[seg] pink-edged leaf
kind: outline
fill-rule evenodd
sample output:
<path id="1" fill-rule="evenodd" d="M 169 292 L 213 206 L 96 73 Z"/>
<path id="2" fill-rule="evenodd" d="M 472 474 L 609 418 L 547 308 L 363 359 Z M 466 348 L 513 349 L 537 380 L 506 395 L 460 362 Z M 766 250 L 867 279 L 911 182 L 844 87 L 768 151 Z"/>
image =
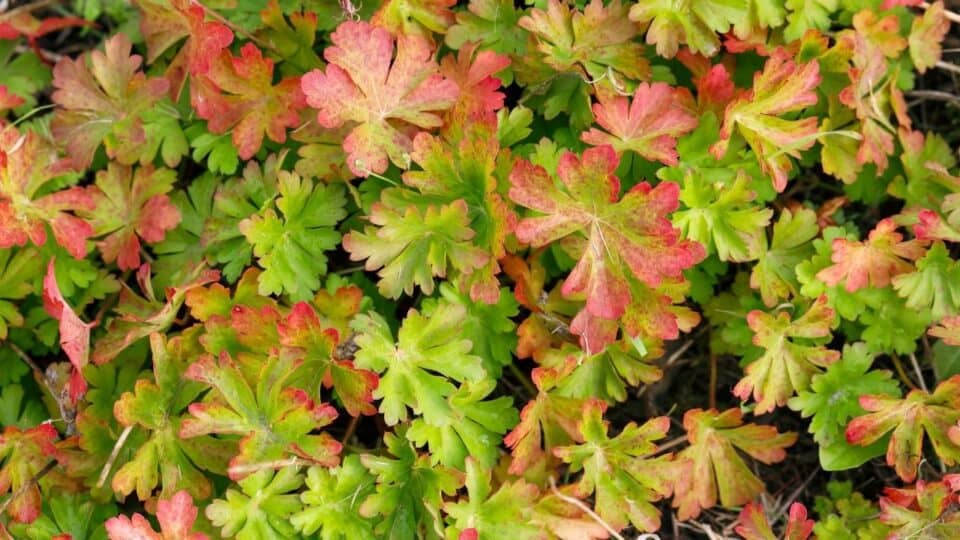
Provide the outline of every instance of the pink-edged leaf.
<path id="1" fill-rule="evenodd" d="M 412 137 L 417 131 L 441 126 L 443 120 L 436 114 L 453 106 L 459 93 L 457 85 L 440 74 L 429 42 L 422 37 L 402 35 L 397 39 L 396 55 L 393 59 L 394 39 L 387 30 L 362 22 L 346 21 L 330 35 L 333 45 L 324 50 L 324 56 L 329 63 L 325 72 L 316 69 L 302 76 L 302 89 L 310 106 L 318 109 L 317 120 L 323 127 L 336 128 L 349 121 L 357 123 L 344 140 L 343 146 L 348 155 L 347 164 L 355 175 L 365 177 L 372 172 L 383 173 L 390 161 L 402 168 L 409 167 L 409 153 L 412 149 Z"/>
<path id="2" fill-rule="evenodd" d="M 580 136 L 583 141 L 594 146 L 609 144 L 619 153 L 630 150 L 651 161 L 657 161 L 670 165 L 677 165 L 676 139 L 696 128 L 697 118 L 692 112 L 693 104 L 690 94 L 684 89 L 673 88 L 665 83 L 639 83 L 631 100 L 624 96 L 600 93 L 598 103 L 592 106 L 597 123 L 607 131 L 592 128 Z"/>
<path id="3" fill-rule="evenodd" d="M 835 286 L 842 281 L 846 281 L 845 289 L 851 293 L 869 285 L 880 288 L 889 285 L 894 276 L 912 271 L 914 266 L 909 262 L 924 256 L 925 250 L 921 242 L 914 240 L 904 242 L 902 234 L 896 232 L 897 225 L 891 217 L 880 221 L 870 233 L 866 242 L 851 241 L 844 238 L 838 238 L 833 240 L 831 260 L 835 263 L 817 273 L 816 277 L 831 286 Z"/>
<path id="4" fill-rule="evenodd" d="M 614 173 L 619 161 L 612 146 L 605 145 L 586 150 L 581 159 L 569 151 L 560 158 L 557 173 L 563 187 L 557 185 L 545 169 L 522 160 L 517 162 L 510 176 L 511 187 L 508 195 L 517 203 L 546 215 L 526 218 L 518 223 L 515 231 L 519 240 L 538 247 L 575 233 L 581 233 L 587 236 L 580 259 L 562 286 L 563 295 L 586 295 L 586 309 L 595 316 L 614 319 L 622 315 L 631 299 L 624 268 L 647 286 L 656 287 L 666 279 L 679 278 L 684 270 L 703 258 L 705 253 L 702 245 L 681 239 L 667 216 L 678 207 L 679 188 L 675 183 L 663 182 L 652 188 L 645 182 L 639 183 L 621 198 L 619 180 Z"/>
<path id="5" fill-rule="evenodd" d="M 807 344 L 802 340 L 828 337 L 835 318 L 835 311 L 828 306 L 827 296 L 823 295 L 818 298 L 802 316 L 794 320 L 784 311 L 775 316 L 755 309 L 747 315 L 748 326 L 754 332 L 753 343 L 764 349 L 764 354 L 746 367 L 745 376 L 738 382 L 733 391 L 734 395 L 745 401 L 751 397 L 757 401 L 756 414 L 771 412 L 776 407 L 785 405 L 794 394 L 809 387 L 811 377 L 840 358 L 840 352 L 827 349 L 823 346 Z"/>
<path id="6" fill-rule="evenodd" d="M 798 111 L 816 104 L 818 100 L 816 89 L 821 80 L 819 64 L 815 61 L 800 65 L 790 58 L 785 50 L 777 50 L 767 61 L 762 71 L 755 74 L 752 87 L 727 106 L 720 132 L 721 140 L 711 147 L 711 152 L 719 158 L 726 154 L 730 139 L 736 129 L 742 135 L 756 155 L 764 172 L 771 176 L 775 188 L 779 193 L 785 189 L 788 174 L 793 168 L 789 156 L 800 158 L 800 151 L 809 149 L 815 144 L 818 122 L 816 118 L 789 120 L 780 117 L 785 114 Z"/>
<path id="7" fill-rule="evenodd" d="M 147 519 L 139 513 L 135 513 L 132 517 L 122 515 L 111 518 L 105 524 L 109 540 L 210 540 L 206 534 L 198 532 L 191 532 L 198 515 L 198 508 L 194 505 L 192 497 L 185 489 L 177 492 L 169 499 L 162 499 L 157 502 L 156 511 L 157 519 L 160 525 L 160 533 L 155 532 Z"/>
<path id="8" fill-rule="evenodd" d="M 746 540 L 777 540 L 781 537 L 775 535 L 767 518 L 762 505 L 750 501 L 742 510 L 738 518 L 738 524 L 735 529 L 736 533 Z M 804 505 L 800 503 L 791 503 L 787 524 L 783 536 L 783 540 L 806 540 L 813 533 L 814 521 L 807 519 L 807 511 Z"/>
<path id="9" fill-rule="evenodd" d="M 911 482 L 915 479 L 922 456 L 923 437 L 925 432 L 935 452 L 947 466 L 960 462 L 960 430 L 955 426 L 960 418 L 960 376 L 955 376 L 940 383 L 933 393 L 913 389 L 905 398 L 882 395 L 866 395 L 859 398 L 860 405 L 870 413 L 856 418 L 848 423 L 845 434 L 848 443 L 864 446 L 872 444 L 888 433 L 892 432 L 886 456 L 888 465 L 894 467 L 898 475 L 906 482 Z"/>
<path id="10" fill-rule="evenodd" d="M 43 300 L 44 308 L 50 316 L 59 321 L 60 344 L 74 368 L 70 386 L 70 398 L 75 403 L 86 390 L 86 384 L 83 380 L 81 375 L 83 367 L 89 362 L 90 348 L 90 329 L 96 324 L 92 323 L 84 323 L 76 313 L 69 306 L 60 291 L 55 274 L 55 259 L 51 258 L 48 265 L 47 272 L 43 281 Z"/>
<path id="11" fill-rule="evenodd" d="M 375 373 L 368 370 L 356 368 L 351 360 L 333 358 L 340 336 L 335 328 L 322 328 L 317 312 L 308 303 L 300 302 L 295 304 L 286 319 L 277 326 L 281 344 L 289 348 L 288 352 L 303 361 L 303 368 L 316 374 L 325 388 L 332 388 L 350 415 L 374 415 L 377 409 L 373 404 L 373 391 L 377 388 L 379 379 Z"/>
<path id="12" fill-rule="evenodd" d="M 702 509 L 713 507 L 718 501 L 724 506 L 735 506 L 747 503 L 764 490 L 764 484 L 745 463 L 738 450 L 766 464 L 782 461 L 786 456 L 785 448 L 791 446 L 797 439 L 796 433 L 779 433 L 775 427 L 743 423 L 741 409 L 733 408 L 725 411 L 693 409 L 685 413 L 683 423 L 690 446 L 678 454 L 678 460 L 686 460 L 689 464 L 686 473 L 678 477 L 673 504 L 678 510 L 678 517 L 682 520 L 698 517 Z"/>

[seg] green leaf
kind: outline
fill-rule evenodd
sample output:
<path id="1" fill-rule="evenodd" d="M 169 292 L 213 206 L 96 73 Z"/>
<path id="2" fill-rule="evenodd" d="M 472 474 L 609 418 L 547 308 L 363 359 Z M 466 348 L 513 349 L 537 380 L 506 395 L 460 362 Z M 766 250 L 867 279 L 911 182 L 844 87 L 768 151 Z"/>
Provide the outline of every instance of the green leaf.
<path id="1" fill-rule="evenodd" d="M 303 476 L 296 467 L 288 466 L 281 469 L 275 473 L 270 470 L 261 470 L 238 481 L 239 490 L 228 488 L 224 499 L 216 499 L 207 506 L 205 513 L 215 527 L 221 527 L 221 536 L 244 540 L 292 540 L 298 537 L 289 517 L 300 510 L 302 506 L 296 491 L 303 484 Z"/>
<path id="2" fill-rule="evenodd" d="M 431 464 L 429 457 L 419 455 L 405 437 L 405 428 L 399 428 L 396 434 L 388 433 L 384 435 L 384 443 L 387 449 L 396 459 L 370 454 L 361 455 L 362 464 L 377 476 L 376 492 L 365 499 L 360 508 L 360 515 L 370 518 L 378 517 L 380 521 L 375 528 L 375 533 L 386 540 L 405 540 L 415 538 L 427 540 L 438 540 L 444 537 L 440 511 L 445 496 L 452 496 L 463 484 L 462 476 L 445 467 Z"/>
<path id="3" fill-rule="evenodd" d="M 339 185 L 314 184 L 310 179 L 303 179 L 295 173 L 280 171 L 278 175 L 280 196 L 275 203 L 283 217 L 278 216 L 272 209 L 267 209 L 263 214 L 241 221 L 238 225 L 239 230 L 253 247 L 253 253 L 264 270 L 259 279 L 259 292 L 263 295 L 287 293 L 293 300 L 307 300 L 320 286 L 320 278 L 327 273 L 327 259 L 324 252 L 337 246 L 342 236 L 332 228 L 347 215 L 343 208 L 346 203 L 344 188 Z"/>
<path id="4" fill-rule="evenodd" d="M 372 538 L 374 521 L 359 514 L 359 509 L 362 502 L 375 491 L 375 478 L 364 468 L 358 455 L 352 454 L 344 459 L 340 467 L 329 469 L 318 467 L 310 467 L 307 471 L 306 485 L 308 489 L 299 495 L 304 508 L 290 517 L 290 523 L 300 532 L 309 535 L 319 532 L 320 540 L 350 540 L 362 538 Z"/>
<path id="5" fill-rule="evenodd" d="M 0 426 L 14 426 L 24 429 L 37 425 L 47 418 L 43 405 L 40 401 L 30 398 L 25 399 L 26 393 L 23 386 L 18 384 L 7 384 L 0 387 Z"/>
<path id="6" fill-rule="evenodd" d="M 893 280 L 893 285 L 900 297 L 906 298 L 906 307 L 913 310 L 922 310 L 931 309 L 934 320 L 949 315 L 956 314 L 960 308 L 960 265 L 952 258 L 942 242 L 935 242 L 930 248 L 925 256 L 916 262 L 917 270 L 911 273 L 898 275 Z"/>
<path id="7" fill-rule="evenodd" d="M 884 455 L 887 439 L 882 439 L 866 447 L 855 446 L 847 443 L 844 432 L 847 423 L 850 419 L 867 413 L 859 404 L 859 396 L 870 394 L 883 394 L 900 397 L 899 383 L 885 370 L 870 370 L 874 356 L 863 342 L 844 346 L 842 359 L 828 367 L 824 373 L 813 376 L 809 389 L 801 391 L 788 402 L 791 409 L 800 411 L 803 417 L 812 417 L 809 430 L 820 447 L 820 462 L 824 470 L 833 471 L 854 468 L 877 456 Z"/>
<path id="8" fill-rule="evenodd" d="M 751 274 L 750 285 L 761 292 L 764 303 L 769 307 L 775 306 L 779 300 L 795 295 L 800 290 L 795 271 L 796 265 L 808 257 L 813 251 L 810 241 L 819 233 L 816 213 L 808 209 L 803 209 L 792 212 L 785 209 L 773 227 L 772 239 L 768 247 L 762 241 L 759 259 Z"/>
<path id="9" fill-rule="evenodd" d="M 538 487 L 522 480 L 503 482 L 494 493 L 491 484 L 491 470 L 470 459 L 466 464 L 466 481 L 467 495 L 462 497 L 456 502 L 444 503 L 444 509 L 452 526 L 452 531 L 448 528 L 448 533 L 459 534 L 461 538 L 468 537 L 466 531 L 470 530 L 481 538 L 507 538 L 521 540 L 538 540 L 544 538 L 543 524 L 533 522 L 533 513 L 539 493 Z"/>
<path id="10" fill-rule="evenodd" d="M 457 390 L 453 382 L 482 381 L 487 377 L 480 358 L 470 354 L 472 343 L 460 337 L 460 330 L 467 313 L 462 305 L 445 303 L 438 306 L 431 316 L 427 317 L 412 309 L 407 313 L 396 342 L 386 321 L 377 313 L 357 315 L 350 327 L 357 333 L 355 341 L 359 348 L 355 356 L 355 362 L 358 367 L 372 370 L 381 374 L 380 382 L 373 396 L 381 400 L 380 409 L 388 426 L 409 419 L 408 409 L 431 424 L 444 423 L 453 413 L 447 399 Z"/>
<path id="11" fill-rule="evenodd" d="M 942 381 L 960 373 L 960 347 L 953 347 L 948 345 L 942 341 L 938 341 L 932 347 L 933 356 L 932 361 L 937 380 Z"/>

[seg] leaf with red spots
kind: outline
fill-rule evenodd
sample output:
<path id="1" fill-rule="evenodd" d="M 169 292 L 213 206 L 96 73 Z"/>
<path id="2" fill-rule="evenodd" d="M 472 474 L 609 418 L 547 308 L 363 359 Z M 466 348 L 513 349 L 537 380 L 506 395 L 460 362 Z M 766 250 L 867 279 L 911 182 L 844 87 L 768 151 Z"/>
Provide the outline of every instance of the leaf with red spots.
<path id="1" fill-rule="evenodd" d="M 241 159 L 250 159 L 259 151 L 265 135 L 275 142 L 282 143 L 286 141 L 286 129 L 300 125 L 299 110 L 305 106 L 304 96 L 300 88 L 300 80 L 295 77 L 288 77 L 273 85 L 274 62 L 264 57 L 260 51 L 253 43 L 247 43 L 241 50 L 241 56 L 235 57 L 228 51 L 224 51 L 212 62 L 205 76 L 195 78 L 191 91 L 191 101 L 199 117 L 208 121 L 208 129 L 215 134 L 232 132 L 232 139 Z"/>
<path id="2" fill-rule="evenodd" d="M 169 499 L 161 499 L 157 504 L 157 520 L 161 526 L 158 534 L 143 515 L 136 513 L 131 517 L 122 515 L 114 517 L 106 521 L 105 526 L 110 540 L 209 540 L 206 534 L 198 532 L 191 532 L 198 515 L 198 510 L 188 492 L 184 490 L 176 493 Z"/>
<path id="3" fill-rule="evenodd" d="M 165 168 L 155 169 L 151 166 L 144 166 L 135 169 L 110 162 L 107 169 L 97 172 L 96 187 L 90 191 L 95 203 L 95 210 L 84 213 L 93 227 L 96 236 L 104 236 L 96 243 L 105 262 L 116 262 L 121 270 L 131 270 L 140 267 L 141 239 L 148 243 L 156 243 L 163 240 L 167 232 L 177 226 L 180 220 L 180 212 L 166 194 L 171 190 L 176 179 L 174 171 Z"/>
<path id="4" fill-rule="evenodd" d="M 48 225 L 57 243 L 62 246 L 75 258 L 83 258 L 87 252 L 86 239 L 93 235 L 93 226 L 71 212 L 94 210 L 94 199 L 83 188 L 73 187 L 38 196 L 45 186 L 66 170 L 65 163 L 59 160 L 55 149 L 32 131 L 21 134 L 15 127 L 10 126 L 0 129 L 0 248 L 25 245 L 29 241 L 39 246 L 46 244 Z"/>
<path id="5" fill-rule="evenodd" d="M 779 433 L 775 427 L 752 424 L 743 425 L 741 409 L 732 408 L 724 411 L 693 409 L 685 413 L 683 423 L 690 446 L 679 453 L 678 460 L 687 460 L 688 468 L 678 479 L 673 504 L 678 510 L 678 517 L 682 520 L 697 517 L 702 510 L 716 505 L 718 500 L 724 507 L 737 506 L 750 501 L 764 489 L 764 484 L 753 472 L 739 454 L 738 450 L 765 464 L 772 464 L 783 460 L 786 456 L 785 448 L 791 446 L 797 439 L 796 433 Z"/>
<path id="6" fill-rule="evenodd" d="M 693 130 L 697 124 L 697 118 L 692 112 L 692 99 L 687 91 L 670 87 L 665 83 L 641 83 L 635 91 L 631 100 L 624 96 L 599 93 L 599 103 L 593 105 L 593 111 L 597 122 L 606 132 L 593 128 L 581 135 L 582 141 L 595 146 L 609 144 L 619 153 L 630 150 L 651 161 L 658 161 L 668 165 L 675 165 L 679 162 L 676 150 L 677 138 Z"/>
<path id="7" fill-rule="evenodd" d="M 816 61 L 800 64 L 791 59 L 785 51 L 779 49 L 767 61 L 762 71 L 755 74 L 752 87 L 727 105 L 720 133 L 721 140 L 711 147 L 711 152 L 720 159 L 725 155 L 735 130 L 741 134 L 756 155 L 763 171 L 771 177 L 776 190 L 781 193 L 786 187 L 788 174 L 793 168 L 789 156 L 800 158 L 800 151 L 810 149 L 817 141 L 818 120 L 814 117 L 791 120 L 781 118 L 784 114 L 799 111 L 816 104 L 818 100 L 816 89 L 821 81 L 819 65 Z"/>
<path id="8" fill-rule="evenodd" d="M 324 51 L 324 56 L 329 63 L 325 72 L 316 69 L 302 76 L 302 86 L 308 104 L 318 110 L 317 121 L 326 128 L 336 128 L 347 122 L 357 123 L 344 140 L 343 146 L 348 155 L 347 164 L 355 175 L 363 177 L 385 171 L 389 161 L 402 168 L 409 167 L 412 137 L 418 130 L 438 127 L 443 123 L 437 113 L 453 106 L 459 93 L 457 85 L 440 74 L 429 43 L 423 37 L 402 35 L 397 38 L 396 55 L 393 59 L 394 39 L 387 30 L 362 22 L 347 21 L 341 24 L 331 36 L 333 45 Z"/>
<path id="9" fill-rule="evenodd" d="M 830 286 L 835 286 L 845 279 L 847 292 L 853 292 L 868 285 L 878 288 L 888 286 L 894 276 L 913 271 L 913 265 L 909 262 L 922 257 L 925 252 L 923 245 L 917 240 L 903 241 L 903 236 L 896 232 L 897 225 L 890 217 L 880 221 L 870 233 L 866 242 L 860 242 L 839 238 L 833 239 L 831 259 L 835 264 L 820 271 L 816 276 Z"/>
<path id="10" fill-rule="evenodd" d="M 864 446 L 870 445 L 893 430 L 886 456 L 888 465 L 894 467 L 898 475 L 906 482 L 912 482 L 916 477 L 919 464 L 922 458 L 923 436 L 925 432 L 935 452 L 945 464 L 952 465 L 960 460 L 960 430 L 956 426 L 960 416 L 960 376 L 955 376 L 939 384 L 932 394 L 921 390 L 913 390 L 904 398 L 885 395 L 866 395 L 859 397 L 860 405 L 870 413 L 851 420 L 846 429 L 846 438 L 849 443 Z"/>

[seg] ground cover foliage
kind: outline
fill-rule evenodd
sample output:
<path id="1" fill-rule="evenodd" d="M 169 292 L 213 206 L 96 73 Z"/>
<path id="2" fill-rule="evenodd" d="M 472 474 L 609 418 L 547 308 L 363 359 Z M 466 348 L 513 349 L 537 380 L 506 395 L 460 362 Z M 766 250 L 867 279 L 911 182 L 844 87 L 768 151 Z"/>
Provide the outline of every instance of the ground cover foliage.
<path id="1" fill-rule="evenodd" d="M 950 539 L 960 535 L 960 189 L 954 15 L 942 2 L 827 0 L 560 1 L 442 0 L 138 0 L 0 1 L 0 264 L 0 539 L 516 539 L 707 538 Z"/>

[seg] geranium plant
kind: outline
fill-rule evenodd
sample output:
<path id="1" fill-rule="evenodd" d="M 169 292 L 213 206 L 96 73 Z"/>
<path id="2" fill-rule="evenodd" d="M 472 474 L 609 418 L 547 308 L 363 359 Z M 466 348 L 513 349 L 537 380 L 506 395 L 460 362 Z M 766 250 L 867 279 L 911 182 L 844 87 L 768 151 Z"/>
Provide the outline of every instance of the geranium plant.
<path id="1" fill-rule="evenodd" d="M 594 540 L 651 534 L 696 538 L 956 538 L 960 533 L 960 134 L 954 14 L 941 1 L 877 0 L 527 0 L 518 3 L 495 0 L 67 0 L 0 4 L 0 195 L 0 539 L 319 539 Z"/>

